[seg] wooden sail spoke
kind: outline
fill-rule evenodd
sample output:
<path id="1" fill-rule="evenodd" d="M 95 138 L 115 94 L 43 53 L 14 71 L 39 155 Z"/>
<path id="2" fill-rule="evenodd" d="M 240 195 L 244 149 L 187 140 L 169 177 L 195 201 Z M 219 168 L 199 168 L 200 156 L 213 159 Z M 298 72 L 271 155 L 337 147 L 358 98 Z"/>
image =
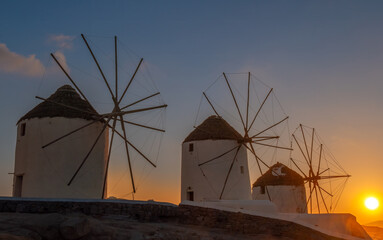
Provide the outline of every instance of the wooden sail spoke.
<path id="1" fill-rule="evenodd" d="M 318 185 L 319 188 L 330 196 L 333 197 L 333 195 L 324 189 L 320 186 Z"/>
<path id="2" fill-rule="evenodd" d="M 203 93 L 204 97 L 205 97 L 209 104 L 212 108 L 215 113 L 218 117 L 221 117 L 218 113 L 209 99 L 205 93 L 204 91 Z"/>
<path id="3" fill-rule="evenodd" d="M 118 64 L 117 47 L 117 36 L 114 36 L 115 53 L 115 98 L 117 101 L 118 97 Z"/>
<path id="4" fill-rule="evenodd" d="M 243 127 L 247 133 L 247 127 L 244 122 L 243 118 L 238 105 L 237 101 L 233 92 L 230 84 L 225 73 L 223 73 L 223 75 L 227 84 L 227 85 L 229 89 L 234 102 L 239 115 L 242 123 Z"/>
<path id="5" fill-rule="evenodd" d="M 218 156 L 206 161 L 202 163 L 198 164 L 198 166 L 201 166 L 208 163 L 220 158 L 234 150 L 234 149 L 239 148 L 240 145 L 236 146 L 233 148 L 223 153 Z"/>
<path id="6" fill-rule="evenodd" d="M 250 144 L 252 151 L 253 154 L 257 160 L 258 161 L 259 161 L 265 166 L 268 168 L 270 168 L 269 165 L 264 162 L 256 153 L 252 144 L 252 143 Z M 262 174 L 263 174 L 261 170 L 260 172 Z"/>
<path id="7" fill-rule="evenodd" d="M 132 184 L 133 192 L 134 194 L 136 191 L 136 190 L 135 186 L 133 173 L 132 168 L 130 157 L 128 145 L 126 140 L 125 142 L 124 140 L 125 148 L 126 152 L 128 161 L 130 175 Z M 126 139 L 126 132 L 123 119 L 123 116 L 120 115 L 119 117 L 121 125 L 121 127 L 123 131 L 124 139 Z M 115 130 L 114 128 L 113 130 Z"/>
<path id="8" fill-rule="evenodd" d="M 246 114 L 246 126 L 245 128 L 246 130 L 247 133 L 249 129 L 248 128 L 248 122 L 249 110 L 249 106 L 250 90 L 250 81 L 251 75 L 249 71 L 248 75 L 248 79 L 247 94 L 247 99 Z"/>
<path id="9" fill-rule="evenodd" d="M 251 142 L 250 144 L 251 152 L 255 156 L 257 165 L 261 175 L 263 175 L 263 171 L 262 170 L 259 162 L 263 163 L 266 167 L 270 169 L 270 167 L 257 155 L 253 146 Z M 266 185 L 265 187 L 268 198 L 271 201 L 272 200 L 267 187 Z"/>
<path id="10" fill-rule="evenodd" d="M 112 131 L 112 134 L 109 145 L 109 150 L 107 159 L 105 172 L 104 175 L 103 187 L 101 199 L 102 198 L 106 197 L 106 188 L 108 172 L 110 159 L 111 157 L 113 143 L 114 137 L 114 131 Z M 115 129 L 116 125 L 116 123 L 117 117 L 112 117 L 113 119 L 113 123 L 112 128 Z"/>
<path id="11" fill-rule="evenodd" d="M 293 138 L 298 146 L 307 164 L 311 169 L 310 161 L 309 163 L 308 159 L 302 149 L 302 148 L 296 138 L 294 134 L 292 134 Z"/>
<path id="12" fill-rule="evenodd" d="M 121 115 L 137 113 L 151 110 L 165 108 L 169 105 L 164 104 L 162 105 L 161 105 L 153 107 L 144 108 L 131 110 L 127 111 L 120 111 L 115 114 L 116 115 Z"/>
<path id="13" fill-rule="evenodd" d="M 288 119 L 289 118 L 288 116 L 286 117 L 280 121 L 263 130 L 252 136 L 251 138 L 254 138 L 265 132 L 270 129 L 280 124 Z"/>
<path id="14" fill-rule="evenodd" d="M 281 137 L 279 136 L 257 136 L 253 138 L 255 142 L 256 141 L 262 141 L 267 140 L 278 139 Z"/>
<path id="15" fill-rule="evenodd" d="M 249 132 L 252 127 L 260 112 L 269 96 L 273 90 L 272 87 L 271 89 L 263 101 L 261 105 L 253 119 L 250 125 L 247 130 L 248 130 Z"/>
<path id="16" fill-rule="evenodd" d="M 57 142 L 62 139 L 71 135 L 95 123 L 100 121 L 102 118 L 101 116 L 101 118 L 94 120 L 93 121 L 82 126 L 73 130 L 66 134 L 46 144 L 41 147 L 44 148 L 45 148 L 54 143 Z"/>
<path id="17" fill-rule="evenodd" d="M 318 174 L 317 175 L 319 176 L 326 172 L 327 171 L 331 169 L 329 168 L 328 168 L 324 170 Z"/>
<path id="18" fill-rule="evenodd" d="M 232 161 L 228 172 L 225 179 L 224 183 L 219 199 L 222 199 L 222 196 L 226 187 L 227 182 L 230 174 L 232 170 L 235 160 L 241 147 L 241 146 L 240 144 L 237 148 L 236 152 Z"/>
<path id="19" fill-rule="evenodd" d="M 267 165 L 266 166 L 268 165 L 264 163 L 257 155 L 253 146 L 252 147 L 252 143 L 248 144 L 250 145 L 250 150 L 251 148 L 250 152 L 255 156 L 257 165 L 259 170 L 260 174 L 263 175 L 263 172 L 259 162 L 263 162 L 263 164 Z M 271 198 L 269 192 L 267 188 L 267 185 L 266 188 L 266 192 L 268 196 L 268 198 L 271 202 Z M 248 148 L 246 144 L 244 144 L 247 148 Z"/>
<path id="20" fill-rule="evenodd" d="M 309 203 L 310 201 L 311 209 L 311 214 L 312 212 L 312 193 L 314 189 L 315 188 L 311 188 L 311 182 L 309 182 L 309 186 L 310 192 L 308 200 L 306 202 L 306 210 Z"/>
<path id="21" fill-rule="evenodd" d="M 97 143 L 100 138 L 108 125 L 110 120 L 111 120 L 111 115 L 108 120 L 104 123 L 103 127 L 93 144 L 92 146 L 83 160 L 70 180 L 67 185 L 70 186 L 73 181 L 84 164 L 90 155 Z"/>
<path id="22" fill-rule="evenodd" d="M 117 103 L 117 99 L 116 99 L 114 94 L 113 93 L 109 84 L 100 66 L 95 56 L 86 39 L 84 35 L 85 34 L 81 34 L 81 36 L 87 47 L 89 51 L 90 52 L 93 59 L 99 70 L 100 74 L 101 74 L 104 81 L 110 93 L 115 104 Z"/>
<path id="23" fill-rule="evenodd" d="M 143 58 L 141 58 L 139 63 L 135 70 L 135 71 L 130 80 L 128 84 L 122 94 L 118 102 L 118 104 L 120 104 L 124 97 L 126 93 L 134 79 L 143 61 Z"/>
<path id="24" fill-rule="evenodd" d="M 309 163 L 311 170 L 312 172 L 312 168 L 311 168 L 312 164 L 312 160 L 308 150 L 308 147 L 306 141 L 305 135 L 303 129 L 302 124 L 300 124 L 300 127 L 304 142 L 305 147 L 307 154 L 308 162 L 309 160 L 310 164 Z"/>
<path id="25" fill-rule="evenodd" d="M 316 196 L 317 205 L 319 213 L 320 215 L 320 207 L 319 200 L 318 196 L 317 189 L 316 185 L 318 184 L 314 183 L 315 194 Z"/>
<path id="26" fill-rule="evenodd" d="M 311 158 L 311 164 L 313 160 L 313 150 L 314 138 L 315 130 L 313 127 L 312 134 L 311 149 L 310 160 Z"/>
<path id="27" fill-rule="evenodd" d="M 61 64 L 58 60 L 54 55 L 53 53 L 50 54 L 51 56 L 58 65 L 60 68 L 64 73 L 69 80 L 80 94 L 87 103 L 91 106 L 94 111 L 96 111 L 90 103 L 86 97 L 77 85 L 73 80 L 68 73 Z"/>
<path id="28" fill-rule="evenodd" d="M 320 147 L 320 151 L 318 164 L 317 175 L 321 175 L 319 173 L 320 169 L 322 154 L 322 150 L 323 144 L 321 144 Z"/>
<path id="29" fill-rule="evenodd" d="M 250 152 L 254 154 L 253 149 L 252 150 L 249 146 L 248 147 L 246 143 L 242 143 L 243 146 L 247 148 Z"/>
<path id="30" fill-rule="evenodd" d="M 143 98 L 128 105 L 124 107 L 120 108 L 120 110 L 122 110 L 132 106 L 138 103 L 148 99 L 155 96 L 160 94 L 160 92 L 158 92 L 156 93 L 151 95 L 147 97 Z"/>
<path id="31" fill-rule="evenodd" d="M 307 176 L 296 163 L 291 157 L 290 159 L 293 163 L 295 165 L 305 178 L 307 178 Z"/>
<path id="32" fill-rule="evenodd" d="M 292 148 L 284 147 L 277 146 L 268 144 L 261 143 L 256 141 L 253 141 L 251 142 L 259 145 L 271 147 L 279 149 L 289 150 L 293 150 Z"/>
<path id="33" fill-rule="evenodd" d="M 118 136 L 119 136 L 129 145 L 138 153 L 147 161 L 154 167 L 156 167 L 156 165 L 147 157 L 137 148 L 125 137 L 120 133 L 116 130 L 112 130 L 115 131 Z"/>
<path id="34" fill-rule="evenodd" d="M 336 175 L 334 176 L 319 176 L 319 179 L 322 180 L 328 179 L 343 178 L 348 178 L 352 176 L 350 175 Z"/>
<path id="35" fill-rule="evenodd" d="M 124 120 L 125 123 L 137 126 L 144 128 L 153 130 L 161 132 L 165 132 L 165 130 L 161 129 L 148 126 L 132 122 Z"/>
<path id="36" fill-rule="evenodd" d="M 319 190 L 320 195 L 323 203 L 325 207 L 327 213 L 329 213 L 329 211 L 325 200 L 323 196 L 321 188 L 318 188 Z"/>

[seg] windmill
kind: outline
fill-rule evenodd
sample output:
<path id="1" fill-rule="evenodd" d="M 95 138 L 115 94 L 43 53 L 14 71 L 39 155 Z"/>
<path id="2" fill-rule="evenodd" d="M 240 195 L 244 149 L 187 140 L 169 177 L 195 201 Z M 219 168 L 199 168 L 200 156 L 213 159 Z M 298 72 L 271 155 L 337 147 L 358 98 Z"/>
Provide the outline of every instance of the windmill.
<path id="1" fill-rule="evenodd" d="M 193 185 L 210 185 L 212 189 L 203 191 L 207 194 L 216 191 L 216 199 L 237 199 L 238 193 L 225 197 L 229 191 L 238 191 L 238 187 L 244 189 L 241 193 L 244 197 L 250 196 L 249 175 L 243 172 L 248 172 L 247 154 L 253 158 L 260 174 L 263 174 L 264 170 L 269 168 L 271 162 L 276 160 L 277 150 L 287 151 L 291 150 L 284 138 L 289 135 L 287 124 L 288 119 L 274 93 L 273 89 L 264 84 L 255 76 L 250 73 L 230 74 L 224 73 L 207 89 L 203 92 L 193 131 L 185 140 L 184 144 L 189 143 L 189 151 L 193 148 L 194 155 L 188 152 L 185 145 L 183 149 L 183 162 L 182 171 L 185 176 L 192 175 L 187 171 L 202 172 L 201 178 L 206 178 L 206 182 Z M 182 184 L 182 191 L 189 191 L 193 182 L 186 176 Z M 196 151 L 194 145 L 200 142 L 204 139 L 206 145 L 199 144 L 200 151 Z M 198 167 L 189 164 L 196 155 Z M 204 119 L 206 119 L 201 125 L 195 126 Z M 240 180 L 235 183 L 237 176 Z M 241 185 L 235 188 L 235 184 Z M 230 139 L 231 143 L 227 143 Z M 238 166 L 239 170 L 235 170 Z"/>
<path id="2" fill-rule="evenodd" d="M 71 186 L 81 171 L 95 147 L 104 133 L 110 131 L 109 145 L 106 166 L 103 176 L 103 182 L 102 193 L 99 194 L 101 198 L 106 197 L 106 188 L 108 173 L 109 163 L 111 159 L 112 149 L 116 136 L 120 138 L 125 149 L 126 159 L 128 164 L 131 186 L 135 194 L 137 188 L 134 174 L 132 152 L 133 152 L 151 166 L 156 167 L 154 160 L 147 156 L 148 155 L 139 148 L 133 140 L 129 138 L 128 130 L 133 127 L 146 131 L 151 131 L 159 133 L 166 132 L 163 128 L 144 124 L 137 121 L 126 120 L 127 116 L 135 115 L 158 110 L 163 110 L 168 106 L 159 100 L 160 92 L 154 92 L 129 103 L 126 103 L 127 96 L 131 91 L 139 72 L 142 67 L 143 59 L 141 58 L 131 75 L 126 85 L 121 88 L 119 76 L 124 69 L 118 66 L 118 53 L 117 36 L 114 37 L 114 57 L 113 61 L 114 69 L 114 81 L 108 80 L 87 38 L 81 33 L 81 37 L 86 46 L 106 88 L 112 103 L 112 109 L 103 114 L 94 107 L 85 95 L 66 68 L 64 64 L 55 54 L 51 53 L 51 56 L 54 60 L 83 100 L 91 107 L 90 111 L 85 111 L 72 106 L 40 97 L 35 97 L 46 102 L 75 111 L 81 112 L 92 116 L 92 121 L 74 129 L 63 135 L 59 136 L 43 145 L 42 148 L 45 149 L 86 128 L 100 122 L 102 123 L 102 127 L 84 156 L 80 156 L 82 159 L 70 178 L 67 181 L 67 186 Z M 144 107 L 136 107 L 143 103 L 148 104 L 148 100 L 158 99 L 154 104 L 151 102 Z M 137 116 L 135 119 L 141 119 Z"/>
<path id="3" fill-rule="evenodd" d="M 314 129 L 300 124 L 296 129 L 292 135 L 292 146 L 294 147 L 296 155 L 291 157 L 290 160 L 303 176 L 304 181 L 308 187 L 307 191 L 308 196 L 306 204 L 307 209 L 309 209 L 311 214 L 315 210 L 321 213 L 321 207 L 328 213 L 334 211 L 338 203 L 345 186 L 350 176 L 343 168 L 331 153 L 328 148 L 324 145 L 322 140 Z"/>

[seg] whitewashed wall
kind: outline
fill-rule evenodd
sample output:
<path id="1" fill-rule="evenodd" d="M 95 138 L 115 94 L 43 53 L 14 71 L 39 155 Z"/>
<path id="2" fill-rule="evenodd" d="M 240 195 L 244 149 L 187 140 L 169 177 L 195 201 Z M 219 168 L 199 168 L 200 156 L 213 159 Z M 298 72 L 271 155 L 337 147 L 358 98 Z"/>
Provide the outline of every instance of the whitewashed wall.
<path id="1" fill-rule="evenodd" d="M 77 118 L 72 119 L 60 117 L 52 118 L 35 118 L 21 121 L 18 125 L 14 176 L 23 175 L 22 192 L 21 197 L 28 197 L 61 198 L 102 198 L 103 179 L 106 163 L 108 148 L 108 127 L 104 132 L 87 160 L 70 186 L 66 185 L 69 181 L 93 144 L 103 125 L 101 122 L 95 123 L 43 149 L 42 146 L 91 121 Z M 26 123 L 26 128 L 25 135 L 21 137 L 20 132 L 22 123 Z"/>
<path id="2" fill-rule="evenodd" d="M 197 165 L 218 156 L 238 145 L 237 140 L 202 140 L 200 141 L 194 141 L 183 143 L 182 148 L 181 184 L 181 201 L 187 200 L 187 191 L 194 191 L 194 201 L 202 201 L 219 199 L 226 177 L 235 154 L 236 149 L 224 156 L 200 167 Z M 246 149 L 242 147 L 238 153 L 237 159 L 234 163 L 233 168 L 228 179 L 226 187 L 222 199 L 229 200 L 251 200 L 251 193 L 250 182 Z M 193 144 L 194 148 L 192 152 L 189 151 L 189 144 Z M 243 168 L 243 173 L 241 173 L 241 165 Z"/>
<path id="3" fill-rule="evenodd" d="M 306 196 L 305 189 L 304 185 L 293 186 L 287 185 L 280 185 L 278 186 L 267 186 L 267 189 L 270 195 L 272 202 L 276 205 L 279 212 L 286 213 L 307 213 L 306 204 Z M 266 191 L 263 195 L 261 192 L 261 187 L 254 187 L 252 190 L 252 196 L 253 200 L 269 200 L 267 193 Z"/>

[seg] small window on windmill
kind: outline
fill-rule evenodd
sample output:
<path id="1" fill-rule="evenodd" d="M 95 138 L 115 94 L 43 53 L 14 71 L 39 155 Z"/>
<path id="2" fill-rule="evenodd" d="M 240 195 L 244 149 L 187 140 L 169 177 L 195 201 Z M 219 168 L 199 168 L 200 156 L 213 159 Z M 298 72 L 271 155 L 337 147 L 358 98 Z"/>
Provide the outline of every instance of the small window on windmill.
<path id="1" fill-rule="evenodd" d="M 240 166 L 240 173 L 243 174 L 244 174 L 244 166 Z"/>
<path id="2" fill-rule="evenodd" d="M 14 197 L 21 197 L 22 195 L 22 187 L 23 179 L 23 175 L 17 175 L 16 177 L 15 175 L 15 180 L 14 193 Z"/>
<path id="3" fill-rule="evenodd" d="M 187 194 L 187 200 L 192 201 L 194 201 L 194 192 L 192 191 L 188 191 Z"/>
<path id="4" fill-rule="evenodd" d="M 26 131 L 26 123 L 22 123 L 20 129 L 20 136 L 24 136 Z"/>
<path id="5" fill-rule="evenodd" d="M 265 194 L 265 186 L 261 186 L 260 190 L 260 194 Z"/>
<path id="6" fill-rule="evenodd" d="M 190 143 L 189 146 L 189 152 L 193 152 L 194 148 L 194 147 L 193 143 Z"/>

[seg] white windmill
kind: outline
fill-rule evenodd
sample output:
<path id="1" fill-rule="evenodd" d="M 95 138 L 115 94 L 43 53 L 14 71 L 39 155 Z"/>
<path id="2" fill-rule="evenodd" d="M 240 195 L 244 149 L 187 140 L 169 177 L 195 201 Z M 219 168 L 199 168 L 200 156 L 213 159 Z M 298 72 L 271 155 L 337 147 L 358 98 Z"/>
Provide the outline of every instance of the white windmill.
<path id="1" fill-rule="evenodd" d="M 107 178 L 113 143 L 120 140 L 125 149 L 129 172 L 132 193 L 136 193 L 136 184 L 134 176 L 134 164 L 140 161 L 156 168 L 155 162 L 136 144 L 137 138 L 132 139 L 130 134 L 134 128 L 144 131 L 150 131 L 161 134 L 164 132 L 163 126 L 153 126 L 139 121 L 136 115 L 156 111 L 162 111 L 168 106 L 163 103 L 159 92 L 153 92 L 129 102 L 126 100 L 131 93 L 143 60 L 142 58 L 135 69 L 131 74 L 124 88 L 119 89 L 117 47 L 117 37 L 114 37 L 114 58 L 113 67 L 115 81 L 108 81 L 100 65 L 85 36 L 81 34 L 82 38 L 88 49 L 112 100 L 112 108 L 106 113 L 102 113 L 93 106 L 60 61 L 54 54 L 50 54 L 70 82 L 72 86 L 66 85 L 60 88 L 48 98 L 36 97 L 43 101 L 19 120 L 15 163 L 13 196 L 18 197 L 88 198 L 105 198 L 107 194 Z M 128 118 L 134 114 L 136 121 Z M 120 139 L 115 139 L 116 135 Z"/>
<path id="2" fill-rule="evenodd" d="M 250 73 L 242 74 L 228 74 L 224 73 L 202 94 L 209 109 L 208 117 L 202 114 L 201 105 L 197 116 L 203 118 L 202 123 L 195 127 L 194 131 L 189 134 L 182 145 L 181 190 L 181 200 L 205 201 L 210 200 L 251 200 L 251 192 L 249 171 L 256 171 L 262 174 L 270 168 L 269 162 L 273 159 L 264 160 L 267 153 L 276 156 L 275 150 L 280 149 L 284 151 L 291 149 L 282 145 L 289 143 L 281 141 L 281 132 L 287 133 L 286 128 L 287 117 L 284 112 L 275 114 L 275 104 L 280 106 L 273 93 L 273 89 L 266 86 Z M 252 166 L 256 164 L 258 171 L 249 167 L 248 156 Z M 261 96 L 256 90 L 262 90 Z M 263 86 L 255 87 L 257 83 Z M 267 196 L 270 197 L 266 189 Z"/>

